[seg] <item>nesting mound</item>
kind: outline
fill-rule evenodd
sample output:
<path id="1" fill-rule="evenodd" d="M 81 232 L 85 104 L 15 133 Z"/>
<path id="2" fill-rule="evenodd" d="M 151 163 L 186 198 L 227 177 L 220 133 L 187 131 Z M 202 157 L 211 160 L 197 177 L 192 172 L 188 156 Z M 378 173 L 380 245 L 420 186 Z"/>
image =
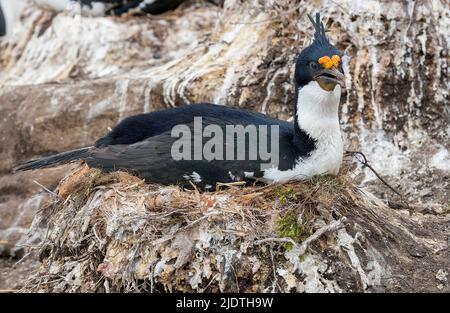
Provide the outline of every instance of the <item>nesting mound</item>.
<path id="1" fill-rule="evenodd" d="M 95 292 L 126 291 L 168 292 L 183 291 L 208 292 L 256 292 L 349 291 L 410 289 L 402 277 L 412 268 L 407 248 L 414 244 L 415 250 L 427 254 L 429 247 L 422 244 L 418 235 L 409 233 L 418 226 L 386 206 L 370 194 L 354 186 L 347 176 L 336 177 L 317 177 L 305 182 L 274 186 L 237 187 L 232 185 L 211 193 L 145 184 L 142 180 L 122 172 L 103 174 L 98 170 L 84 167 L 61 181 L 54 203 L 40 211 L 33 225 L 47 226 L 47 235 L 40 249 L 42 265 L 28 281 L 23 290 L 35 292 Z"/>

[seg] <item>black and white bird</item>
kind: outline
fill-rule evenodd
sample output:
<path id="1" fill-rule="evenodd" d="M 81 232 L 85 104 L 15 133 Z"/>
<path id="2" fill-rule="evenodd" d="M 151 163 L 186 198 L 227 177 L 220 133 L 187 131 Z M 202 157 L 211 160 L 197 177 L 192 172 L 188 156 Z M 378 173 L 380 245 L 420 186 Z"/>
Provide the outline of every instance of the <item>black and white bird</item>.
<path id="1" fill-rule="evenodd" d="M 113 15 L 118 16 L 129 13 L 134 15 L 145 14 L 160 14 L 175 9 L 186 0 L 32 0 L 38 5 L 45 8 L 56 11 L 66 11 L 74 9 L 78 7 L 83 15 L 98 16 Z M 27 0 L 0 0 L 0 38 L 9 34 L 17 27 L 20 22 L 20 15 L 27 4 Z"/>
<path id="2" fill-rule="evenodd" d="M 71 10 L 76 4 L 80 5 L 82 13 L 95 16 L 112 15 L 120 16 L 120 15 L 128 13 L 139 14 L 160 14 L 170 10 L 176 9 L 185 0 L 33 0 L 39 5 L 58 11 Z"/>
<path id="3" fill-rule="evenodd" d="M 293 180 L 302 180 L 318 174 L 337 174 L 341 165 L 343 156 L 343 143 L 339 126 L 338 110 L 344 78 L 340 52 L 326 37 L 324 26 L 317 13 L 315 20 L 309 17 L 315 28 L 314 41 L 298 55 L 295 70 L 295 81 L 296 95 L 294 105 L 294 122 L 292 123 L 270 117 L 261 113 L 235 108 L 205 103 L 190 105 L 128 117 L 119 123 L 112 131 L 97 141 L 93 147 L 88 147 L 30 161 L 17 165 L 16 171 L 44 168 L 83 159 L 89 166 L 109 171 L 120 170 L 131 172 L 151 183 L 189 185 L 194 182 L 198 187 L 207 190 L 214 187 L 218 182 L 251 181 L 258 180 L 267 183 L 281 183 Z M 202 146 L 205 137 L 211 140 L 218 134 L 226 134 L 229 129 L 234 129 L 235 133 L 225 139 L 215 141 L 214 149 L 207 147 L 209 141 Z M 178 153 L 180 148 L 186 147 L 186 158 L 173 155 Z M 270 147 L 271 159 L 268 163 L 266 147 Z M 205 157 L 204 151 L 209 151 L 214 157 Z M 279 129 L 272 133 L 269 129 Z M 202 128 L 198 129 L 199 120 Z M 200 135 L 204 136 L 198 141 Z"/>

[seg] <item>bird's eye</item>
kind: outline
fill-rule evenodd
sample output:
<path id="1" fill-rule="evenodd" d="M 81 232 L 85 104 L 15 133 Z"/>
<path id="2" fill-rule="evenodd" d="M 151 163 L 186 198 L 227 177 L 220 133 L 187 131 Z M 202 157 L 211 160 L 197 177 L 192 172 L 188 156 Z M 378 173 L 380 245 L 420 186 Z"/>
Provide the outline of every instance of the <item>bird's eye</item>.
<path id="1" fill-rule="evenodd" d="M 310 66 L 313 70 L 317 70 L 318 68 L 318 64 L 315 62 L 310 62 Z"/>

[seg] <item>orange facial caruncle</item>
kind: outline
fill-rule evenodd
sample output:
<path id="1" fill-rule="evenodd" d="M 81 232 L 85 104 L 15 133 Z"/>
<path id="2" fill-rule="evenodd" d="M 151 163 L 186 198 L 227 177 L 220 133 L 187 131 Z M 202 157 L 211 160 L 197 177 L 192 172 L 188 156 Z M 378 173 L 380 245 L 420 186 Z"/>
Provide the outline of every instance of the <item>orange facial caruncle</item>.
<path id="1" fill-rule="evenodd" d="M 322 65 L 324 69 L 329 69 L 333 67 L 337 67 L 339 66 L 340 58 L 338 55 L 334 55 L 330 58 L 329 56 L 324 56 L 318 59 L 318 63 Z"/>

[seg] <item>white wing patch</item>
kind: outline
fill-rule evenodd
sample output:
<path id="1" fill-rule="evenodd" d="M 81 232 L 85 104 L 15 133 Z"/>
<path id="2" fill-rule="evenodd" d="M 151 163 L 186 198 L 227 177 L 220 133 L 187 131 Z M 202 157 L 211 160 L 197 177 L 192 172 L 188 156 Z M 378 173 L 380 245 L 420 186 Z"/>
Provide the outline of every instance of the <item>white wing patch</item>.
<path id="1" fill-rule="evenodd" d="M 154 4 L 153 3 L 157 0 L 146 0 L 142 1 L 139 5 L 139 8 L 142 9 L 143 9 L 148 5 Z"/>
<path id="2" fill-rule="evenodd" d="M 201 177 L 197 172 L 193 171 L 192 174 L 188 175 L 188 174 L 183 175 L 183 178 L 186 180 L 191 180 L 192 182 L 199 183 L 202 181 Z"/>
<path id="3" fill-rule="evenodd" d="M 236 176 L 234 175 L 233 174 L 230 170 L 228 173 L 230 178 L 234 181 L 238 181 Z"/>

